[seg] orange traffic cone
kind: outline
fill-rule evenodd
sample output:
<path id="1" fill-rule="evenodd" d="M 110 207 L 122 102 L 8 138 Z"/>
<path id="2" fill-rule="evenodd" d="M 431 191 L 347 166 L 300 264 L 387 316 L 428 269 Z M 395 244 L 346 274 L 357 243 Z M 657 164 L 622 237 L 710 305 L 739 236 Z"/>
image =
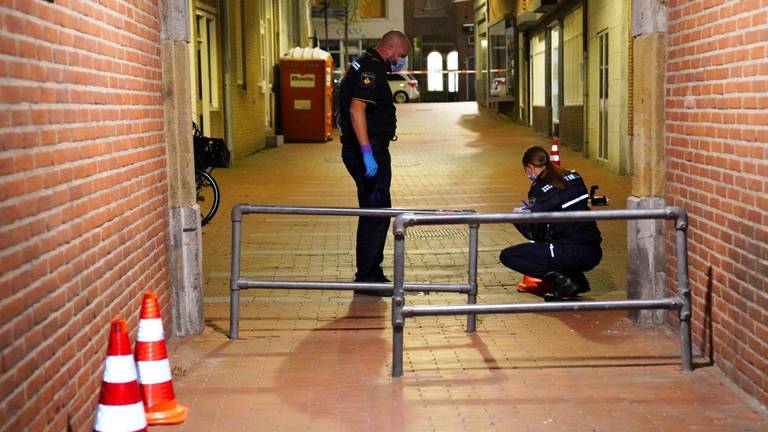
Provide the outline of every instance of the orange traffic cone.
<path id="1" fill-rule="evenodd" d="M 554 166 L 561 166 L 560 162 L 559 149 L 559 138 L 555 135 L 553 135 L 552 139 L 550 156 L 550 160 Z"/>
<path id="2" fill-rule="evenodd" d="M 136 367 L 131 350 L 126 321 L 122 318 L 118 317 L 111 322 L 111 327 L 108 348 L 100 398 L 94 425 L 94 431 L 100 432 L 123 431 L 127 432 L 138 431 L 147 431 L 147 425 L 138 384 Z"/>
<path id="3" fill-rule="evenodd" d="M 184 423 L 190 409 L 177 403 L 172 384 L 172 376 L 165 343 L 162 321 L 156 293 L 148 290 L 144 295 L 138 330 L 136 349 L 136 361 L 141 392 L 143 397 L 147 423 L 151 425 L 168 425 Z"/>
<path id="4" fill-rule="evenodd" d="M 524 275 L 523 279 L 516 287 L 518 292 L 529 293 L 545 293 L 550 291 L 551 287 L 549 283 L 545 282 L 540 279 L 536 278 L 526 275 Z"/>

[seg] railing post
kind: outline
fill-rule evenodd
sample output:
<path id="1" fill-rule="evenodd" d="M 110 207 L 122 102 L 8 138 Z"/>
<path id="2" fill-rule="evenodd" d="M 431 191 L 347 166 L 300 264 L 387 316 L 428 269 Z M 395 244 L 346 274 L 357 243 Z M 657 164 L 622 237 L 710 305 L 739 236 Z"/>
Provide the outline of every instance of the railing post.
<path id="1" fill-rule="evenodd" d="M 232 236 L 231 240 L 232 244 L 231 253 L 230 296 L 230 327 L 229 338 L 234 340 L 239 338 L 239 293 L 240 289 L 238 283 L 240 277 L 241 229 L 242 213 L 240 204 L 234 206 L 231 213 L 232 227 Z"/>
<path id="2" fill-rule="evenodd" d="M 468 283 L 470 286 L 470 291 L 468 294 L 468 304 L 476 304 L 477 298 L 477 275 L 478 253 L 478 236 L 479 224 L 469 224 L 469 239 L 468 272 Z M 467 314 L 467 332 L 475 332 L 476 328 L 476 314 Z"/>
<path id="3" fill-rule="evenodd" d="M 405 233 L 404 220 L 414 215 L 410 213 L 396 217 L 393 227 L 394 239 L 394 280 L 392 306 L 392 327 L 393 331 L 392 366 L 392 377 L 401 377 L 403 373 L 403 353 L 404 346 L 403 336 L 405 319 L 402 313 L 402 309 L 405 305 L 404 298 L 404 277 Z"/>
<path id="4" fill-rule="evenodd" d="M 682 368 L 685 371 L 692 371 L 693 367 L 692 362 L 691 321 L 692 316 L 691 297 L 691 293 L 689 285 L 687 255 L 687 214 L 680 208 L 675 219 L 678 286 L 677 294 L 683 305 L 679 313 Z"/>

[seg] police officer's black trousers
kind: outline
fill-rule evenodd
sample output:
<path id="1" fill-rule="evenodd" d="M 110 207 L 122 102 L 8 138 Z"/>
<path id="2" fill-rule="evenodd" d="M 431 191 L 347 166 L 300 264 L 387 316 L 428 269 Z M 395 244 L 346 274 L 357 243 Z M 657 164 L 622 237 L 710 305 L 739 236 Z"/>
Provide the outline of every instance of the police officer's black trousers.
<path id="1" fill-rule="evenodd" d="M 541 279 L 546 274 L 551 271 L 556 271 L 575 280 L 584 280 L 583 273 L 592 269 L 601 262 L 602 254 L 601 246 L 589 245 L 569 245 L 556 243 L 533 242 L 511 246 L 503 250 L 500 255 L 501 262 L 507 267 L 522 274 Z"/>
<path id="2" fill-rule="evenodd" d="M 355 182 L 357 189 L 357 197 L 360 208 L 391 208 L 390 186 L 391 182 L 391 161 L 388 147 L 390 138 L 386 137 L 369 136 L 370 142 L 373 151 L 373 155 L 378 165 L 378 170 L 375 176 L 369 178 L 364 176 L 366 171 L 359 145 L 356 140 L 343 140 L 342 157 L 345 166 Z M 356 244 L 356 260 L 357 272 L 354 280 L 364 282 L 383 281 L 384 277 L 381 266 L 386 239 L 389 231 L 390 219 L 379 217 L 360 217 L 358 222 Z"/>

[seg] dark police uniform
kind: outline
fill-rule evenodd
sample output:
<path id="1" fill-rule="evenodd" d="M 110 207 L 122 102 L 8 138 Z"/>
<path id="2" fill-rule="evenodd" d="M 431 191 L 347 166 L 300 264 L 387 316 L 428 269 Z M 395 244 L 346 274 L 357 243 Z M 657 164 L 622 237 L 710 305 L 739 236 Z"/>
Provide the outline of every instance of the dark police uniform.
<path id="1" fill-rule="evenodd" d="M 357 195 L 360 208 L 391 208 L 390 186 L 391 182 L 391 162 L 388 147 L 391 140 L 395 137 L 396 125 L 395 108 L 391 91 L 387 79 L 389 66 L 375 49 L 367 49 L 364 54 L 352 62 L 340 84 L 339 97 L 339 110 L 336 115 L 338 125 L 341 131 L 342 159 L 357 188 Z M 356 260 L 357 272 L 354 280 L 364 282 L 385 281 L 381 267 L 383 253 L 390 222 L 388 218 L 360 217 L 358 222 L 357 235 Z M 374 177 L 365 177 L 365 168 L 359 143 L 351 124 L 349 110 L 353 98 L 366 102 L 366 111 L 367 130 L 374 158 L 379 169 Z"/>
<path id="2" fill-rule="evenodd" d="M 592 220 L 583 222 L 569 222 L 526 224 L 515 224 L 516 228 L 528 239 L 534 242 L 508 247 L 501 252 L 500 259 L 504 265 L 520 273 L 542 279 L 551 271 L 556 271 L 572 279 L 576 284 L 585 287 L 579 292 L 588 291 L 588 283 L 583 273 L 595 267 L 602 259 L 601 235 L 596 223 Z M 564 177 L 565 188 L 561 190 L 552 185 L 535 181 L 529 191 L 529 202 L 531 213 L 546 212 L 588 210 L 589 194 L 582 178 L 574 171 L 567 172 Z"/>

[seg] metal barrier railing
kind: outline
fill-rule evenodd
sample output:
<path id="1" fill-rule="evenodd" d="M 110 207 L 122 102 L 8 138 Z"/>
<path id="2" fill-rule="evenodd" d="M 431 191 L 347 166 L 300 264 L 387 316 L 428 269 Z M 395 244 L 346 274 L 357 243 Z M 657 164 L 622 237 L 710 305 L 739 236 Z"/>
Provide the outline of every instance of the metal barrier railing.
<path id="1" fill-rule="evenodd" d="M 668 207 L 663 209 L 614 210 L 604 211 L 580 211 L 545 213 L 520 213 L 453 215 L 440 215 L 402 214 L 396 217 L 393 225 L 394 241 L 394 289 L 392 305 L 393 347 L 392 377 L 400 377 L 403 373 L 403 342 L 405 321 L 406 317 L 470 314 L 510 313 L 646 309 L 678 310 L 680 327 L 682 369 L 692 371 L 691 334 L 690 324 L 691 314 L 690 290 L 688 285 L 687 246 L 686 232 L 687 226 L 687 214 L 682 208 Z M 467 225 L 477 227 L 480 223 L 532 223 L 578 221 L 617 220 L 658 219 L 675 220 L 677 264 L 677 291 L 674 297 L 658 299 L 610 301 L 535 303 L 527 304 L 508 304 L 425 306 L 406 306 L 404 294 L 404 262 L 406 229 L 411 226 L 422 225 Z"/>
<path id="2" fill-rule="evenodd" d="M 231 214 L 232 226 L 232 244 L 230 290 L 230 339 L 237 339 L 239 335 L 239 319 L 240 289 L 260 289 L 363 290 L 376 290 L 393 287 L 393 283 L 376 283 L 325 281 L 285 281 L 244 279 L 240 277 L 241 237 L 241 228 L 242 216 L 246 214 L 324 215 L 329 216 L 343 216 L 396 217 L 404 213 L 424 215 L 473 214 L 475 210 L 435 210 L 338 208 L 320 207 L 291 207 L 238 204 L 233 207 Z M 477 260 L 478 240 L 477 225 L 470 225 L 469 235 L 468 276 L 468 284 L 400 284 L 401 296 L 403 291 L 424 292 L 444 292 L 467 293 L 469 304 L 475 304 L 477 296 Z M 474 331 L 476 325 L 475 314 L 467 314 L 467 331 Z"/>

